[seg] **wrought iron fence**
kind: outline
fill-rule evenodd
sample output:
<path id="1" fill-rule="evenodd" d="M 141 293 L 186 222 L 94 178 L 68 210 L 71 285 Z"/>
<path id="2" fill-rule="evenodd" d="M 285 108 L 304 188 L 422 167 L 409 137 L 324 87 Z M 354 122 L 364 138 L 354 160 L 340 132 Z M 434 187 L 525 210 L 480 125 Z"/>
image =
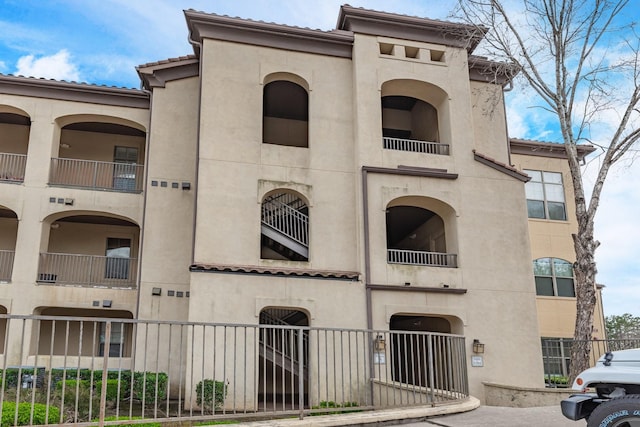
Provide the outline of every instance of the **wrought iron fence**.
<path id="1" fill-rule="evenodd" d="M 128 319 L 77 317 L 0 315 L 0 331 L 6 352 L 2 355 L 0 405 L 17 417 L 29 416 L 29 424 L 75 423 L 82 425 L 99 422 L 107 424 L 127 423 L 192 421 L 215 419 L 253 418 L 296 415 L 300 417 L 329 413 L 350 412 L 409 405 L 435 405 L 468 398 L 468 385 L 464 337 L 438 333 L 317 328 L 274 325 L 241 325 L 180 322 L 140 321 Z"/>
<path id="2" fill-rule="evenodd" d="M 570 365 L 571 361 L 570 357 L 572 345 L 575 341 L 569 338 L 542 338 L 542 354 L 544 367 L 545 379 L 546 384 L 550 387 L 569 387 L 572 385 L 567 383 L 570 370 Z M 590 366 L 594 366 L 599 358 L 607 352 L 621 350 L 636 348 L 640 348 L 640 339 L 614 339 L 610 340 L 590 340 L 591 349 L 589 359 Z"/>
<path id="3" fill-rule="evenodd" d="M 142 192 L 143 186 L 143 165 L 127 163 L 119 163 L 83 160 L 60 158 L 52 158 L 49 184 L 74 187 L 109 190 L 132 193 L 137 193 Z"/>

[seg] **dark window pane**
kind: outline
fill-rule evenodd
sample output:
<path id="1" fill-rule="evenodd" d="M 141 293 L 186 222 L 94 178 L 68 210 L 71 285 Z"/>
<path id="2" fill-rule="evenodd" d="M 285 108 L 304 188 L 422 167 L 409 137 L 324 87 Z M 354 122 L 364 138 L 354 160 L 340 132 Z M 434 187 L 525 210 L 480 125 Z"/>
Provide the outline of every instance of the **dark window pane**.
<path id="1" fill-rule="evenodd" d="M 543 296 L 554 296 L 552 278 L 548 277 L 535 277 L 536 289 L 536 294 Z"/>
<path id="2" fill-rule="evenodd" d="M 575 297 L 575 295 L 573 279 L 565 278 L 558 278 L 556 279 L 558 294 L 558 296 L 565 297 Z"/>
<path id="3" fill-rule="evenodd" d="M 566 220 L 566 216 L 565 207 L 564 203 L 552 202 L 548 202 L 549 219 L 556 220 Z"/>
<path id="4" fill-rule="evenodd" d="M 540 218 L 545 219 L 544 206 L 544 202 L 535 200 L 527 200 L 528 216 L 530 218 Z"/>

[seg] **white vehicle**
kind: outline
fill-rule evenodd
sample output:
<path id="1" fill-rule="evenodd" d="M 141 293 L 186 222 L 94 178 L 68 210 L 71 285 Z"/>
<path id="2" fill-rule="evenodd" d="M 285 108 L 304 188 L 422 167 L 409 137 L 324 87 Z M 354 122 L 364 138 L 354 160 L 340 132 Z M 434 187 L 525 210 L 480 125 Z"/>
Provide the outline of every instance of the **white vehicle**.
<path id="1" fill-rule="evenodd" d="M 640 349 L 634 349 L 611 352 L 607 353 L 598 360 L 595 367 L 583 371 L 575 380 L 573 384 L 573 390 L 579 390 L 583 394 L 576 394 L 560 402 L 563 415 L 572 420 L 587 419 L 587 427 L 640 427 Z M 587 389 L 595 390 L 595 392 L 587 393 Z"/>

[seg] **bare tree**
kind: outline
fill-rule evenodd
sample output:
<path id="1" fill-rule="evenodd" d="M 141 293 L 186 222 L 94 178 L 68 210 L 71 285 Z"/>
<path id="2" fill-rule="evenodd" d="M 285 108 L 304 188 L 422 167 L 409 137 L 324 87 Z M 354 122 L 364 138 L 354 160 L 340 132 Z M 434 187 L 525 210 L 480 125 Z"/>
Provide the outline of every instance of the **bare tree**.
<path id="1" fill-rule="evenodd" d="M 596 273 L 595 252 L 600 243 L 594 237 L 594 221 L 605 182 L 611 167 L 623 158 L 640 137 L 640 75 L 639 38 L 630 17 L 637 16 L 637 11 L 628 0 L 524 0 L 516 3 L 523 6 L 518 12 L 507 9 L 507 2 L 499 0 L 458 0 L 459 17 L 470 23 L 482 24 L 476 28 L 485 34 L 483 47 L 492 57 L 515 65 L 530 87 L 539 95 L 542 106 L 556 118 L 566 150 L 575 198 L 578 232 L 572 236 L 576 254 L 574 269 L 576 287 L 577 313 L 574 338 L 576 342 L 571 353 L 571 379 L 589 366 L 589 341 L 592 337 L 594 310 L 596 302 Z M 586 141 L 599 147 L 601 151 L 594 165 L 598 169 L 593 186 L 586 189 L 576 145 Z M 616 118 L 612 127 L 610 119 Z M 604 121 L 605 114 L 609 122 Z"/>

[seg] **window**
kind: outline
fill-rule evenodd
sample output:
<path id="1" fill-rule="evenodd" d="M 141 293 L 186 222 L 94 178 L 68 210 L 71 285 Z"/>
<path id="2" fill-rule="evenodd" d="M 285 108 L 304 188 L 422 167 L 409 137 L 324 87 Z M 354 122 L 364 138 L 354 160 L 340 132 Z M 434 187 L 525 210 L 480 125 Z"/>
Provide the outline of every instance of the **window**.
<path id="1" fill-rule="evenodd" d="M 131 246 L 131 239 L 117 238 L 108 238 L 107 240 L 105 272 L 105 278 L 110 279 L 129 279 L 129 269 Z"/>
<path id="2" fill-rule="evenodd" d="M 555 258 L 541 258 L 533 261 L 534 272 L 536 288 L 536 294 L 542 296 L 575 297 L 572 264 L 564 260 Z"/>
<path id="3" fill-rule="evenodd" d="M 124 348 L 125 324 L 120 322 L 111 322 L 111 328 L 109 344 L 109 357 L 122 357 Z M 99 356 L 104 356 L 105 345 L 106 341 L 106 323 L 100 323 L 100 329 Z"/>
<path id="4" fill-rule="evenodd" d="M 525 188 L 527 201 L 528 213 L 529 218 L 535 218 L 557 220 L 567 220 L 565 204 L 564 191 L 561 173 L 529 170 L 524 170 L 532 179 L 526 184 Z"/>
<path id="5" fill-rule="evenodd" d="M 570 365 L 570 356 L 572 341 L 571 339 L 555 338 L 541 338 L 544 369 L 545 376 L 553 376 L 557 375 L 564 376 L 568 376 Z"/>
<path id="6" fill-rule="evenodd" d="M 136 165 L 138 157 L 138 149 L 135 147 L 116 146 L 114 150 L 114 158 L 113 185 L 114 189 L 126 191 L 136 191 Z"/>

